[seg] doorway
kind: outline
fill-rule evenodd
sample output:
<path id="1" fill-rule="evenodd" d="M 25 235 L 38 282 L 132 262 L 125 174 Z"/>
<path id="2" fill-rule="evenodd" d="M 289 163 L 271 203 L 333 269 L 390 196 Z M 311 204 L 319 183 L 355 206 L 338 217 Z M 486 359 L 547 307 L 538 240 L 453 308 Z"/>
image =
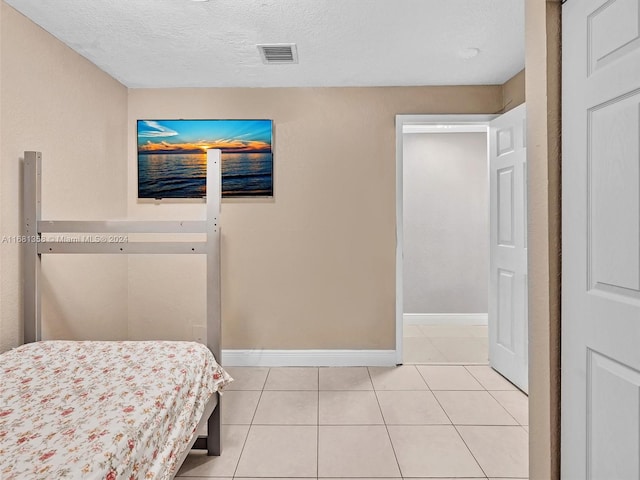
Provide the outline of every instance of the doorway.
<path id="1" fill-rule="evenodd" d="M 488 143 L 486 126 L 468 126 L 456 129 L 446 126 L 405 125 L 403 135 L 403 304 L 404 349 L 403 360 L 405 364 L 443 363 L 472 365 L 488 363 L 488 346 L 489 220 Z"/>
<path id="2" fill-rule="evenodd" d="M 468 315 L 454 315 L 456 323 L 480 327 L 458 342 L 477 343 L 482 335 L 482 313 L 488 313 L 489 365 L 523 390 L 527 392 L 528 366 L 527 319 L 526 184 L 525 105 L 521 105 L 503 115 L 398 115 L 396 119 L 397 177 L 396 217 L 397 223 L 396 278 L 396 325 L 397 363 L 406 362 L 403 353 L 406 318 L 405 304 L 411 306 L 410 289 L 405 289 L 405 255 L 413 255 L 411 239 L 405 240 L 405 187 L 404 157 L 406 133 L 446 135 L 460 133 L 486 135 L 485 163 L 479 167 L 485 171 L 485 186 L 489 184 L 490 200 L 489 216 L 490 230 L 490 265 L 484 276 L 489 282 L 488 303 L 475 302 L 475 307 L 464 306 L 458 311 L 450 305 L 444 307 L 459 314 L 462 309 L 476 308 L 485 309 L 485 312 L 464 312 Z M 473 248 L 473 239 L 457 239 L 453 254 Z M 432 259 L 430 265 L 424 265 L 420 268 L 431 268 L 440 279 L 452 273 L 446 271 L 447 265 L 438 273 L 437 262 Z M 422 363 L 457 363 L 455 357 L 435 358 Z M 432 305 L 442 304 L 443 294 L 427 300 Z M 436 315 L 429 319 L 422 319 L 422 323 L 437 323 L 444 319 Z M 439 209 L 451 209 L 444 195 Z M 458 298 L 465 295 L 465 288 L 464 284 L 457 293 Z M 473 236 L 473 229 L 467 231 L 461 235 Z M 439 339 L 441 350 L 447 346 Z M 468 217 L 461 222 L 474 223 Z M 446 223 L 441 218 L 436 226 Z M 424 331 L 426 327 L 420 326 L 417 331 Z M 464 363 L 487 363 L 483 362 L 466 362 L 459 358 Z M 474 268 L 483 264 L 481 259 Z M 487 240 L 486 229 L 483 240 Z M 413 339 L 406 343 L 417 343 Z M 453 318 L 444 318 L 450 322 Z"/>
<path id="3" fill-rule="evenodd" d="M 529 403 L 527 395 L 518 389 L 526 390 L 526 383 L 522 385 L 522 372 L 509 371 L 509 363 L 516 363 L 517 355 L 508 358 L 503 354 L 508 351 L 514 354 L 526 348 L 525 337 L 526 325 L 516 328 L 513 321 L 517 316 L 525 322 L 526 303 L 523 298 L 526 282 L 518 265 L 523 249 L 526 260 L 524 213 L 526 207 L 524 134 L 524 104 L 501 116 L 397 116 L 397 295 L 397 336 L 399 360 L 403 360 L 404 323 L 405 299 L 403 260 L 408 252 L 404 221 L 404 148 L 406 131 L 420 131 L 427 135 L 444 131 L 471 134 L 478 132 L 485 138 L 485 149 L 480 152 L 479 167 L 484 173 L 484 187 L 489 199 L 484 206 L 489 225 L 483 234 L 489 261 L 484 273 L 487 287 L 487 342 L 490 364 L 473 364 L 469 362 L 428 362 L 402 367 L 417 370 L 429 387 L 437 405 L 450 419 L 456 430 L 464 432 L 471 427 L 492 454 L 498 449 L 501 468 L 508 468 L 510 477 L 527 477 L 529 470 Z M 476 325 L 478 311 L 453 327 L 459 335 L 477 326 L 474 333 L 479 334 L 483 326 Z M 472 248 L 473 242 L 465 244 L 456 248 Z M 458 343 L 464 343 L 465 338 L 458 337 Z M 525 383 L 528 372 L 527 366 L 524 371 Z M 442 202 L 438 208 L 448 208 Z M 450 339 L 455 346 L 456 336 Z M 500 248 L 510 250 L 507 255 Z M 419 325 L 421 330 L 430 326 Z M 440 340 L 440 347 L 447 348 Z"/>
<path id="4" fill-rule="evenodd" d="M 405 132 L 436 133 L 448 132 L 467 133 L 488 133 L 490 121 L 494 119 L 497 115 L 472 115 L 396 115 L 396 122 L 396 261 L 396 360 L 398 364 L 404 363 L 404 320 L 405 316 L 404 301 L 404 207 L 404 138 Z"/>

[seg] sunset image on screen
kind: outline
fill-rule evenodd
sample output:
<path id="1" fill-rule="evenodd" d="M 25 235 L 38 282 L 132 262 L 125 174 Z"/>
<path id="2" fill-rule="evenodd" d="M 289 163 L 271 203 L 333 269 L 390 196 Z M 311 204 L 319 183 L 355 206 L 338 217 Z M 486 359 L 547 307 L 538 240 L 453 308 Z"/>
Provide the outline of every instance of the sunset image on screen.
<path id="1" fill-rule="evenodd" d="M 220 149 L 222 153 L 222 197 L 264 197 L 273 195 L 273 183 L 272 120 L 137 120 L 138 156 L 138 197 L 159 199 L 166 198 L 198 198 L 206 196 L 206 165 L 208 149 Z"/>

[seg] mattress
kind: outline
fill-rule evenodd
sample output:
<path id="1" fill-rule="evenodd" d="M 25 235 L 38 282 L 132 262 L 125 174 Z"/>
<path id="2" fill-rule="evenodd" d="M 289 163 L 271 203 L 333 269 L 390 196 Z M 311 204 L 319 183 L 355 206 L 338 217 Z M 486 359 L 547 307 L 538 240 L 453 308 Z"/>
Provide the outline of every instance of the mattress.
<path id="1" fill-rule="evenodd" d="M 58 479 L 170 479 L 179 466 L 178 461 L 189 444 L 207 403 L 214 392 L 222 390 L 232 379 L 216 362 L 210 351 L 203 345 L 192 342 L 92 342 L 44 341 L 25 345 L 0 355 L 0 476 L 1 480 Z"/>

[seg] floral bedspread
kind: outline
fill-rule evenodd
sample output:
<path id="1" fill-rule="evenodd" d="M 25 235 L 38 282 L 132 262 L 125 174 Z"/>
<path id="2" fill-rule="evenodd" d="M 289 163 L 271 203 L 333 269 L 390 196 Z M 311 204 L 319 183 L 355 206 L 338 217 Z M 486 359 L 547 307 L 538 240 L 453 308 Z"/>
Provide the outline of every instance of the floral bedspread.
<path id="1" fill-rule="evenodd" d="M 0 355 L 0 480 L 62 479 L 169 479 L 178 467 L 177 462 L 193 434 L 207 402 L 213 392 L 222 390 L 232 379 L 217 363 L 206 346 L 192 342 L 93 342 L 45 341 L 25 345 Z"/>

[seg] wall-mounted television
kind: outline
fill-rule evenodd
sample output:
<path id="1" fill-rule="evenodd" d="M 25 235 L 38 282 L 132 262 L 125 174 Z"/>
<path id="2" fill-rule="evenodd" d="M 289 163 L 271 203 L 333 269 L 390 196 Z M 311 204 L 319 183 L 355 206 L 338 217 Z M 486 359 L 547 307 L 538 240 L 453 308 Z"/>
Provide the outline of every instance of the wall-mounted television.
<path id="1" fill-rule="evenodd" d="M 222 152 L 222 197 L 273 197 L 273 122 L 269 120 L 204 120 L 137 120 L 138 179 L 138 198 L 151 199 L 201 198 L 206 196 L 206 150 L 219 148 Z"/>

